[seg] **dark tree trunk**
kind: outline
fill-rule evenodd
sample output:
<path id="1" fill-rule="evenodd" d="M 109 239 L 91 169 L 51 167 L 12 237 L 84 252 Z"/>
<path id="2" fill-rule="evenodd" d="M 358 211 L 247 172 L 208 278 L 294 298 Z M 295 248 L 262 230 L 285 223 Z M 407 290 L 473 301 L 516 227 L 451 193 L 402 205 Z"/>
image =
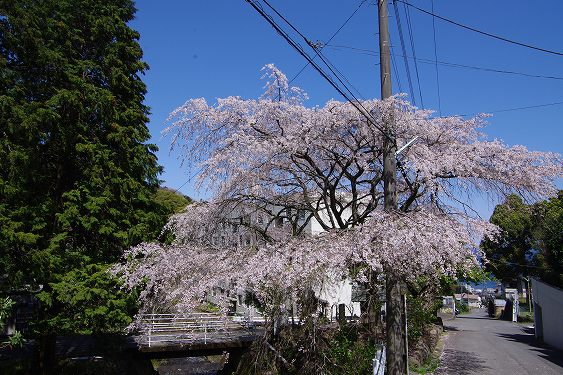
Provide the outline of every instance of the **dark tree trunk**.
<path id="1" fill-rule="evenodd" d="M 380 302 L 381 296 L 380 297 L 381 286 L 377 280 L 377 274 L 374 272 L 372 272 L 366 297 L 367 301 L 367 327 L 372 334 L 377 335 L 378 333 L 378 328 L 380 320 L 381 300 Z"/>
<path id="2" fill-rule="evenodd" d="M 403 333 L 404 329 L 403 324 L 402 313 L 401 282 L 394 277 L 388 274 L 386 277 L 386 358 L 386 375 L 397 375 L 406 374 L 406 348 Z"/>
<path id="3" fill-rule="evenodd" d="M 38 356 L 39 371 L 41 375 L 49 375 L 57 373 L 56 350 L 56 334 L 52 333 L 40 335 L 39 341 Z"/>

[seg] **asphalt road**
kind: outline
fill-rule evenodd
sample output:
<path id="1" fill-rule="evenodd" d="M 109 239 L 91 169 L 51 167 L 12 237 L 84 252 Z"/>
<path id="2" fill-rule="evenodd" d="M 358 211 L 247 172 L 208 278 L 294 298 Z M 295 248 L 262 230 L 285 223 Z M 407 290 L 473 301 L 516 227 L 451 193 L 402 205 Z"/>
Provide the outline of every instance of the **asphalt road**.
<path id="1" fill-rule="evenodd" d="M 444 326 L 447 333 L 440 367 L 436 370 L 435 375 L 471 375 L 476 374 L 489 375 L 542 375 L 563 374 L 563 352 L 537 342 L 534 337 L 533 329 L 527 327 L 531 324 L 521 324 L 487 318 L 486 310 L 478 309 L 468 314 L 462 315 L 450 320 L 444 319 Z"/>

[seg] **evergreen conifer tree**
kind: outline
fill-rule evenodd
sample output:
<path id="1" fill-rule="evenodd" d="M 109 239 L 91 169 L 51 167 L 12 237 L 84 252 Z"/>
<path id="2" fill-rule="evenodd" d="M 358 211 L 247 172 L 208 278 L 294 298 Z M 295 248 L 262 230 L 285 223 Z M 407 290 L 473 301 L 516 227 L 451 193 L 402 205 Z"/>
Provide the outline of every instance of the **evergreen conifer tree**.
<path id="1" fill-rule="evenodd" d="M 0 270 L 1 290 L 38 290 L 41 309 L 33 329 L 43 337 L 66 331 L 79 332 L 103 332 L 120 330 L 127 321 L 134 300 L 114 290 L 115 282 L 104 271 L 109 263 L 116 261 L 124 248 L 152 237 L 159 231 L 162 223 L 162 210 L 154 200 L 160 171 L 155 154 L 156 146 L 148 143 L 148 109 L 143 103 L 146 87 L 140 77 L 148 67 L 142 60 L 142 52 L 138 42 L 139 36 L 128 24 L 134 17 L 135 9 L 133 0 L 0 0 Z"/>

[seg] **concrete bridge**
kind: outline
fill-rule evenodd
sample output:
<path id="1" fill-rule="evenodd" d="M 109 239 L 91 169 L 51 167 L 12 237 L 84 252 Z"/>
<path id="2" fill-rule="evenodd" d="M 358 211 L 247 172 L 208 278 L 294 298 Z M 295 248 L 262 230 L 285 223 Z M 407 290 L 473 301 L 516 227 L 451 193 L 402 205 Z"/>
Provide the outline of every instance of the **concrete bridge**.
<path id="1" fill-rule="evenodd" d="M 134 346 L 137 353 L 142 359 L 165 358 L 195 357 L 228 354 L 228 359 L 221 373 L 226 374 L 233 372 L 237 367 L 241 357 L 252 343 L 263 334 L 263 319 L 223 316 L 213 313 L 187 313 L 183 314 L 146 314 L 141 316 L 140 330 L 138 335 L 131 337 L 130 345 Z"/>

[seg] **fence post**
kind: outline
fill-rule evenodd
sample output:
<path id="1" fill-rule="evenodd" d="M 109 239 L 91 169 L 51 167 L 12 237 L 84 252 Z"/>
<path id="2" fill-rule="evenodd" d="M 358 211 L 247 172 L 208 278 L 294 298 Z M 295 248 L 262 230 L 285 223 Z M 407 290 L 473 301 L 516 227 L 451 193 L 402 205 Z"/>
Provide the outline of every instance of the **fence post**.
<path id="1" fill-rule="evenodd" d="M 152 324 L 151 320 L 149 320 L 148 327 L 148 346 L 151 347 L 151 336 L 152 328 Z"/>

